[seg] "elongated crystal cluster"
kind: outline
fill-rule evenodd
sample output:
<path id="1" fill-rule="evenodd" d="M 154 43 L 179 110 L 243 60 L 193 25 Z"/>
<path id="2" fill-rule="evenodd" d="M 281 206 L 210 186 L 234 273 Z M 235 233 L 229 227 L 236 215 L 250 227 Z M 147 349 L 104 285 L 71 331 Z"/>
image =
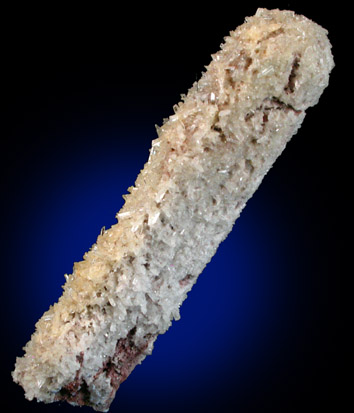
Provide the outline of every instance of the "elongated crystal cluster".
<path id="1" fill-rule="evenodd" d="M 176 107 L 174 112 L 159 130 L 158 138 L 153 141 L 149 159 L 126 198 L 125 204 L 117 216 L 119 222 L 99 235 L 97 241 L 81 262 L 75 263 L 73 273 L 68 276 L 62 297 L 39 320 L 31 340 L 25 347 L 25 355 L 17 360 L 13 378 L 24 388 L 27 398 L 47 402 L 66 400 L 71 404 L 88 405 L 99 411 L 107 411 L 120 384 L 153 348 L 156 337 L 168 329 L 173 319 L 178 319 L 180 306 L 200 274 L 229 232 L 244 206 L 304 119 L 306 109 L 317 102 L 328 81 L 333 62 L 326 31 L 311 20 L 288 11 L 258 9 L 257 13 L 227 37 L 220 51 L 214 55 L 206 71 Z"/>

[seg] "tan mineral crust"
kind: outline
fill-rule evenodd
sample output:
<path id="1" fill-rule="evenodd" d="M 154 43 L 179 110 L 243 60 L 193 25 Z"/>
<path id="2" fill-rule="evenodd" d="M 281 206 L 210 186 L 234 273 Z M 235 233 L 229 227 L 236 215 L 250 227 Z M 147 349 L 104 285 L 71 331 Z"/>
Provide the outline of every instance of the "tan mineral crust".
<path id="1" fill-rule="evenodd" d="M 215 54 L 201 77 L 175 107 L 174 112 L 158 131 L 158 138 L 153 141 L 149 159 L 125 199 L 125 204 L 117 215 L 118 222 L 98 236 L 97 241 L 81 262 L 75 263 L 72 274 L 66 277 L 63 295 L 36 323 L 36 330 L 25 347 L 25 355 L 17 359 L 12 378 L 24 388 L 26 399 L 47 402 L 66 400 L 71 404 L 88 405 L 99 411 L 107 411 L 120 384 L 129 374 L 152 350 L 155 339 L 169 328 L 173 319 L 179 320 L 179 308 L 202 271 L 232 228 L 241 211 L 275 161 L 302 123 L 307 108 L 316 104 L 328 82 L 330 72 L 334 65 L 326 30 L 310 20 L 291 11 L 258 9 L 255 16 L 249 18 L 226 38 L 221 50 Z"/>

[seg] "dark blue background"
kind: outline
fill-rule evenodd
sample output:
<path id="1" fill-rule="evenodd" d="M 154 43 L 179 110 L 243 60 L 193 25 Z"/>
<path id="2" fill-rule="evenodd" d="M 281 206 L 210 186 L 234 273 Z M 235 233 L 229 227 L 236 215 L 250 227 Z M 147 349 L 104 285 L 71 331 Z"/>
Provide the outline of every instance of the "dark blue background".
<path id="1" fill-rule="evenodd" d="M 225 14 L 210 7 L 204 11 L 179 8 L 171 3 L 156 7 L 111 10 L 104 8 L 78 11 L 39 9 L 9 11 L 4 56 L 6 74 L 3 79 L 5 90 L 4 135 L 1 152 L 2 218 L 2 296 L 3 348 L 1 352 L 3 404 L 15 411 L 52 412 L 76 411 L 67 404 L 44 405 L 26 401 L 21 388 L 13 383 L 10 376 L 16 358 L 33 331 L 35 322 L 60 295 L 65 273 L 71 273 L 72 267 L 92 245 L 103 226 L 110 228 L 123 202 L 122 198 L 147 160 L 151 141 L 156 137 L 155 126 L 172 113 L 172 107 L 199 76 L 227 33 L 243 22 L 245 16 L 254 14 L 258 5 L 249 1 L 246 7 L 230 6 Z M 203 273 L 181 309 L 181 319 L 157 340 L 154 351 L 122 385 L 111 408 L 111 412 L 301 412 L 339 406 L 337 387 L 340 373 L 340 281 L 341 274 L 338 206 L 334 200 L 339 190 L 339 148 L 332 144 L 338 114 L 336 100 L 340 70 L 337 66 L 331 77 L 331 84 L 317 106 L 309 110 L 302 128 L 290 143 L 243 212 L 234 229 Z M 281 5 L 266 1 L 263 7 L 292 8 L 318 22 L 329 30 L 335 56 L 339 46 L 338 33 L 329 10 L 312 8 L 291 2 Z"/>

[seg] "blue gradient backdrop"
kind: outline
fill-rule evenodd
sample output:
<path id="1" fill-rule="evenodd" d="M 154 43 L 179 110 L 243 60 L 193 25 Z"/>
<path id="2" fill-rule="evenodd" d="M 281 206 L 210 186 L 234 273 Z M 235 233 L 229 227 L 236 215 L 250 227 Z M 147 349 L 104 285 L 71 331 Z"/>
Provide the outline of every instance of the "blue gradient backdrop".
<path id="1" fill-rule="evenodd" d="M 185 26 L 183 33 L 178 23 L 168 22 L 153 28 L 143 19 L 134 36 L 121 27 L 112 26 L 109 41 L 92 28 L 92 39 L 81 38 L 81 27 L 65 35 L 53 28 L 45 42 L 41 25 L 37 31 L 33 25 L 29 38 L 22 43 L 15 38 L 9 47 L 8 88 L 5 149 L 2 154 L 4 199 L 2 203 L 2 273 L 7 288 L 3 292 L 1 317 L 8 338 L 1 354 L 7 400 L 12 400 L 12 409 L 29 412 L 75 412 L 74 408 L 65 404 L 44 405 L 26 401 L 21 388 L 11 382 L 10 374 L 16 357 L 22 354 L 21 348 L 30 338 L 36 321 L 60 295 L 65 273 L 71 273 L 73 263 L 80 260 L 95 241 L 102 227 L 109 228 L 115 221 L 115 215 L 124 202 L 122 198 L 147 160 L 151 140 L 156 137 L 155 126 L 172 113 L 172 107 L 199 76 L 225 35 L 256 10 L 251 3 L 248 8 L 236 10 L 222 22 L 214 22 L 214 30 L 203 31 L 203 22 Z M 327 167 L 327 159 L 334 149 L 324 145 L 318 146 L 320 139 L 331 134 L 331 125 L 322 125 L 322 118 L 331 111 L 334 88 L 327 91 L 319 106 L 310 110 L 302 129 L 290 144 L 243 211 L 232 232 L 200 277 L 181 309 L 181 320 L 174 323 L 166 334 L 158 338 L 153 352 L 122 385 L 111 408 L 111 412 L 282 412 L 309 411 L 334 399 L 339 292 L 336 277 L 340 269 L 336 266 L 335 225 L 328 186 L 333 186 L 336 178 Z M 317 14 L 308 8 L 298 10 L 331 29 L 327 13 Z M 136 53 L 134 41 L 145 35 L 146 48 Z M 43 24 L 48 31 L 51 25 L 50 21 Z"/>

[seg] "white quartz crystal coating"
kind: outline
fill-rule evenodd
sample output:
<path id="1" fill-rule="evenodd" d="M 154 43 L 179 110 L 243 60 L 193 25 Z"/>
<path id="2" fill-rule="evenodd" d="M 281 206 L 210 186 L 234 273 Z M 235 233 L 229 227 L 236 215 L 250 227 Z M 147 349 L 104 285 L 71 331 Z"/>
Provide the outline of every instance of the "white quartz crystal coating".
<path id="1" fill-rule="evenodd" d="M 174 112 L 158 131 L 158 138 L 152 142 L 149 159 L 126 198 L 125 205 L 117 215 L 118 223 L 99 235 L 97 241 L 81 262 L 75 263 L 72 275 L 67 276 L 62 297 L 43 316 L 36 325 L 36 330 L 25 347 L 25 355 L 17 360 L 13 377 L 24 389 L 27 398 L 47 402 L 66 400 L 71 404 L 88 405 L 99 411 L 107 411 L 118 387 L 136 365 L 151 353 L 155 339 L 169 328 L 172 320 L 179 318 L 179 307 L 202 271 L 232 228 L 241 211 L 287 143 L 301 125 L 308 107 L 316 104 L 329 79 L 329 74 L 334 64 L 326 30 L 310 20 L 289 11 L 261 9 L 227 37 L 220 51 L 214 54 L 207 69 L 175 108 Z"/>

